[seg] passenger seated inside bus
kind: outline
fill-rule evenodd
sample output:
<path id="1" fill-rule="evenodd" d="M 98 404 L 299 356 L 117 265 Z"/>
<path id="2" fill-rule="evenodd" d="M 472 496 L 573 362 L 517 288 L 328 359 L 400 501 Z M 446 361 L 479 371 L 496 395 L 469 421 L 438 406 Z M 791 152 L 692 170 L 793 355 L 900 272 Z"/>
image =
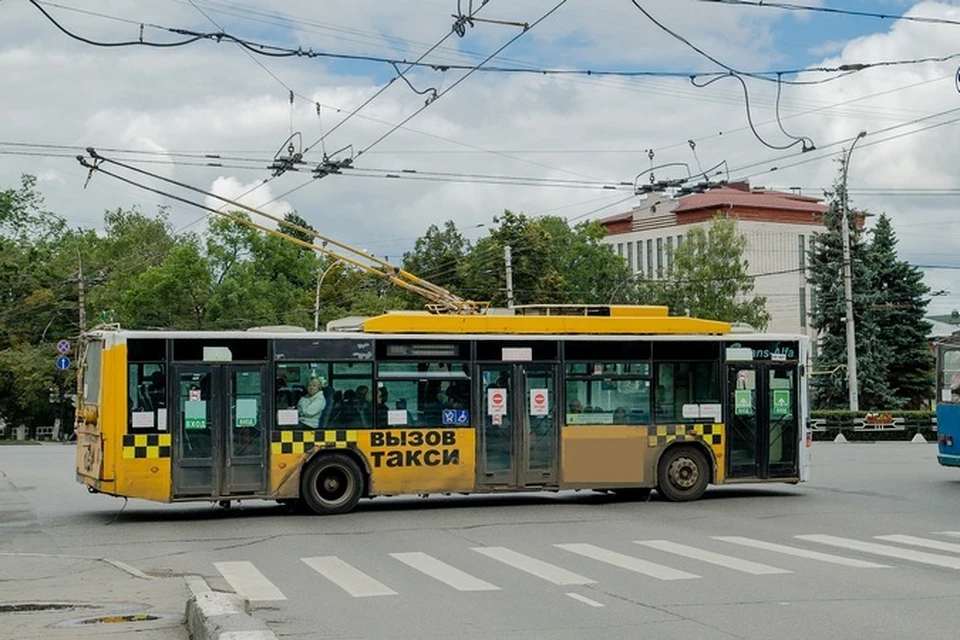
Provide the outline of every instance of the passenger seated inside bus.
<path id="1" fill-rule="evenodd" d="M 321 378 L 311 377 L 307 383 L 305 396 L 301 397 L 297 405 L 300 424 L 306 427 L 316 429 L 322 426 L 321 420 L 327 408 L 327 400 L 324 393 L 325 381 Z"/>
<path id="2" fill-rule="evenodd" d="M 377 426 L 384 427 L 388 426 L 389 408 L 387 403 L 389 394 L 387 389 L 383 386 L 379 386 L 377 389 L 377 404 L 375 410 L 377 422 Z"/>

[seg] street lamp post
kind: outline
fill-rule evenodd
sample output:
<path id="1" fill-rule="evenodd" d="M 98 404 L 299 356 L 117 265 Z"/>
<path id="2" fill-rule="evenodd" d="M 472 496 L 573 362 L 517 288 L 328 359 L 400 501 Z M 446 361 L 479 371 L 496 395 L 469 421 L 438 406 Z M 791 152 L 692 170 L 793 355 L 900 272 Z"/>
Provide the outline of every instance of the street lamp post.
<path id="1" fill-rule="evenodd" d="M 314 315 L 314 331 L 319 331 L 320 289 L 323 281 L 332 268 L 343 260 L 336 259 L 327 266 L 318 278 L 316 288 Z"/>
<path id="2" fill-rule="evenodd" d="M 867 135 L 866 131 L 861 131 L 852 143 L 848 151 L 842 167 L 842 229 L 843 251 L 843 271 L 845 298 L 846 320 L 847 364 L 849 400 L 850 411 L 859 411 L 857 365 L 852 288 L 852 271 L 847 184 L 847 177 L 851 155 L 856 144 Z"/>

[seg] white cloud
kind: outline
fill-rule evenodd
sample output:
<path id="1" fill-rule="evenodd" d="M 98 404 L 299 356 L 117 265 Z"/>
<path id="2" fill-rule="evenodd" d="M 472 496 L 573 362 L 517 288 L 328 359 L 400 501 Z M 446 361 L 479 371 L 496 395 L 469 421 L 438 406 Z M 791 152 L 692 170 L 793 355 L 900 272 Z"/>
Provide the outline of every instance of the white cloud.
<path id="1" fill-rule="evenodd" d="M 684 79 L 613 79 L 475 74 L 357 161 L 356 167 L 385 170 L 372 177 L 328 176 L 267 205 L 274 215 L 295 208 L 320 232 L 396 259 L 428 225 L 453 218 L 462 229 L 488 223 L 504 208 L 531 212 L 556 209 L 572 218 L 629 194 L 595 189 L 569 189 L 388 179 L 383 175 L 407 170 L 628 182 L 651 165 L 645 150 L 656 149 L 655 163 L 686 162 L 697 171 L 697 160 L 685 141 L 697 140 L 697 156 L 705 168 L 726 159 L 734 178 L 751 177 L 757 185 L 821 188 L 834 182 L 841 146 L 826 147 L 865 128 L 870 134 L 856 149 L 849 177 L 856 204 L 891 214 L 905 256 L 918 263 L 952 263 L 960 229 L 949 223 L 954 214 L 951 198 L 866 195 L 864 189 L 960 188 L 960 128 L 957 124 L 879 144 L 871 143 L 912 128 L 879 133 L 884 128 L 960 105 L 952 77 L 958 63 L 874 69 L 821 85 L 784 88 L 781 108 L 787 132 L 811 136 L 822 150 L 805 154 L 767 149 L 746 129 L 743 93 L 736 81 L 726 79 L 700 90 Z M 178 49 L 100 49 L 69 40 L 26 3 L 0 3 L 0 76 L 10 88 L 0 105 L 0 141 L 69 145 L 60 158 L 0 155 L 0 187 L 17 185 L 20 172 L 38 173 L 48 206 L 76 225 L 99 226 L 103 209 L 139 205 L 146 211 L 166 199 L 97 175 L 83 191 L 86 171 L 71 157 L 87 146 L 141 153 L 106 152 L 164 176 L 236 197 L 270 175 L 266 168 L 292 128 L 287 90 L 234 44 L 202 42 Z M 449 30 L 453 0 L 430 2 L 365 0 L 346 3 L 225 3 L 197 0 L 198 4 L 228 30 L 258 40 L 355 53 L 414 58 Z M 505 52 L 496 64 L 638 69 L 712 69 L 711 64 L 649 23 L 630 3 L 619 0 L 571 1 Z M 642 3 L 653 15 L 723 61 L 747 68 L 774 68 L 785 52 L 776 34 L 784 12 L 661 0 Z M 292 110 L 292 126 L 309 146 L 381 87 L 392 69 L 301 58 L 256 58 L 298 95 Z M 824 65 L 948 54 L 956 51 L 955 27 L 878 21 L 876 34 L 837 44 Z M 325 140 L 327 153 L 351 145 L 356 153 L 424 104 L 399 81 Z M 89 0 L 82 9 L 142 22 L 207 30 L 215 28 L 189 4 Z M 516 33 L 515 28 L 479 23 L 462 38 L 449 37 L 435 60 L 474 61 Z M 85 36 L 111 40 L 136 38 L 140 27 L 49 7 L 51 13 Z M 772 121 L 775 86 L 750 81 L 752 114 L 764 139 L 778 146 L 789 141 Z M 302 172 L 285 174 L 251 193 L 247 203 L 256 207 L 306 182 L 322 155 L 320 145 L 308 151 Z M 550 0 L 515 3 L 491 0 L 481 16 L 531 21 L 556 3 Z M 936 287 L 955 291 L 935 303 L 960 307 L 960 271 L 937 271 Z M 459 74 L 411 73 L 413 85 L 449 87 Z M 948 3 L 924 2 L 911 12 L 960 18 L 960 9 Z M 175 203 L 170 214 L 176 227 L 194 222 L 203 212 Z M 325 104 L 321 124 L 314 100 Z M 146 36 L 173 38 L 148 28 Z"/>

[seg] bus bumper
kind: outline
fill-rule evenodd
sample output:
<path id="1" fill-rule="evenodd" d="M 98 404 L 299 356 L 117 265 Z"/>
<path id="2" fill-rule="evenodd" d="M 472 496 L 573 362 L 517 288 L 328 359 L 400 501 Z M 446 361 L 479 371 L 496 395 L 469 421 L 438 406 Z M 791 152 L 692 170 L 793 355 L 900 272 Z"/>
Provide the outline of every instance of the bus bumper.
<path id="1" fill-rule="evenodd" d="M 960 455 L 955 455 L 939 454 L 937 457 L 939 464 L 943 466 L 960 467 Z"/>

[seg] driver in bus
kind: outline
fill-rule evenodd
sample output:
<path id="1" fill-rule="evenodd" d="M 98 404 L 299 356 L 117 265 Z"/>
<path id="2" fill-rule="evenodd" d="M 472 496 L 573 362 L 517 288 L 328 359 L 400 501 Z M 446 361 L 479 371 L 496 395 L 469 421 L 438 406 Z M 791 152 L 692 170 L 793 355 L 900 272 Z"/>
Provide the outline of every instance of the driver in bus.
<path id="1" fill-rule="evenodd" d="M 321 416 L 323 415 L 327 404 L 325 396 L 322 392 L 324 382 L 321 378 L 311 377 L 306 386 L 306 393 L 299 401 L 297 405 L 300 424 L 310 428 L 316 429 L 320 427 Z"/>

